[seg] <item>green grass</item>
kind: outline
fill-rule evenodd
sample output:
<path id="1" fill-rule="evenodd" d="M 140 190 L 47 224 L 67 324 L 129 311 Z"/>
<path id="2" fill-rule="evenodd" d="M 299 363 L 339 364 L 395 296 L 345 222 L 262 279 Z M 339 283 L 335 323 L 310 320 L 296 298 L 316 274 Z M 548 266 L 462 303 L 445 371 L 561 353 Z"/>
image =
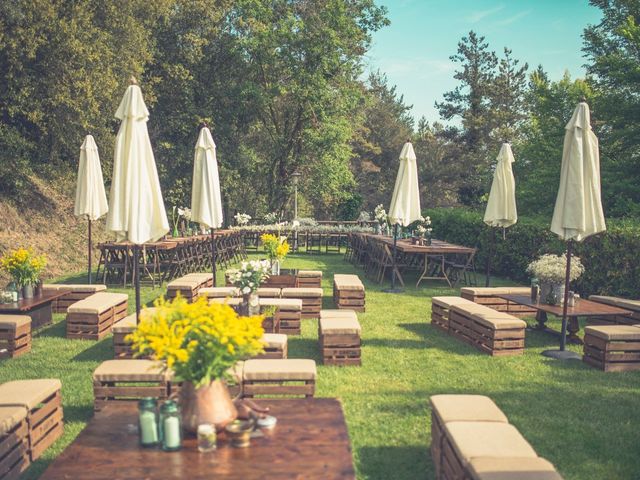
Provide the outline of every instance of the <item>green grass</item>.
<path id="1" fill-rule="evenodd" d="M 430 427 L 429 396 L 440 393 L 472 393 L 488 395 L 494 400 L 540 455 L 552 461 L 567 480 L 635 479 L 640 469 L 638 452 L 640 416 L 640 373 L 604 373 L 579 362 L 560 363 L 541 356 L 541 350 L 558 347 L 558 339 L 548 334 L 527 330 L 527 346 L 524 356 L 493 359 L 430 326 L 431 296 L 458 294 L 435 281 L 414 289 L 415 279 L 410 278 L 404 294 L 394 295 L 381 292 L 382 287 L 367 281 L 362 271 L 357 271 L 367 287 L 367 312 L 358 315 L 363 329 L 363 367 L 320 367 L 316 396 L 340 398 L 343 403 L 352 443 L 358 479 L 399 479 L 434 478 L 433 467 L 429 453 Z M 103 360 L 112 358 L 111 337 L 98 342 L 65 339 L 63 315 L 56 315 L 55 324 L 35 333 L 32 352 L 20 358 L 0 362 L 0 381 L 24 378 L 53 377 L 62 379 L 66 434 L 27 473 L 26 478 L 37 478 L 49 462 L 73 440 L 92 415 L 91 371 Z M 353 267 L 337 255 L 295 255 L 286 260 L 285 267 L 324 270 L 324 308 L 332 308 L 331 281 L 333 273 L 353 273 Z M 316 320 L 304 320 L 302 337 L 289 337 L 289 357 L 312 358 L 319 362 Z M 144 287 L 142 293 L 143 304 L 149 302 L 164 290 Z M 130 311 L 133 307 L 133 291 L 113 289 L 130 293 Z M 68 278 L 69 282 L 84 280 L 79 278 Z"/>

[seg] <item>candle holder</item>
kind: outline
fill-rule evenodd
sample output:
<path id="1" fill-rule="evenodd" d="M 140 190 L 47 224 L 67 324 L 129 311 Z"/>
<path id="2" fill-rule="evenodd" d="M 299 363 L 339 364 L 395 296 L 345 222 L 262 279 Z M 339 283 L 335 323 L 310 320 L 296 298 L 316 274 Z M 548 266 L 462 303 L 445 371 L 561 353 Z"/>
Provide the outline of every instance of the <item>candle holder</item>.
<path id="1" fill-rule="evenodd" d="M 238 448 L 247 448 L 250 444 L 250 437 L 254 427 L 254 423 L 250 421 L 236 420 L 225 427 L 225 429 L 232 446 Z"/>
<path id="2" fill-rule="evenodd" d="M 182 445 L 182 428 L 180 412 L 177 403 L 172 400 L 168 400 L 163 403 L 160 409 L 160 429 L 162 448 L 165 451 L 176 451 L 181 449 Z"/>
<path id="3" fill-rule="evenodd" d="M 149 448 L 156 447 L 159 442 L 157 403 L 156 399 L 149 397 L 140 400 L 138 405 L 139 407 L 139 442 L 142 447 Z"/>

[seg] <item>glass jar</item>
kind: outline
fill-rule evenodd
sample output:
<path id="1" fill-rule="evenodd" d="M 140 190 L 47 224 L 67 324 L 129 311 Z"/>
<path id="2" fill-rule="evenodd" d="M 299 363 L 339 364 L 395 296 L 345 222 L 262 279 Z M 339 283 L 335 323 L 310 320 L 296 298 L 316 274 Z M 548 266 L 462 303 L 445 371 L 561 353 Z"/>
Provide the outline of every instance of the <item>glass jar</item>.
<path id="1" fill-rule="evenodd" d="M 204 453 L 216 450 L 217 446 L 216 430 L 214 425 L 210 424 L 200 424 L 197 429 L 197 445 L 200 452 Z"/>
<path id="2" fill-rule="evenodd" d="M 531 300 L 532 302 L 536 302 L 539 300 L 540 290 L 539 282 L 537 278 L 532 278 L 531 283 Z"/>
<path id="3" fill-rule="evenodd" d="M 158 422 L 157 403 L 156 399 L 149 397 L 139 400 L 139 435 L 140 445 L 143 447 L 154 447 L 158 445 L 159 441 Z"/>
<path id="4" fill-rule="evenodd" d="M 176 402 L 172 400 L 168 400 L 163 403 L 160 409 L 160 426 L 162 449 L 165 451 L 175 451 L 181 449 L 182 443 L 182 431 L 180 411 Z"/>

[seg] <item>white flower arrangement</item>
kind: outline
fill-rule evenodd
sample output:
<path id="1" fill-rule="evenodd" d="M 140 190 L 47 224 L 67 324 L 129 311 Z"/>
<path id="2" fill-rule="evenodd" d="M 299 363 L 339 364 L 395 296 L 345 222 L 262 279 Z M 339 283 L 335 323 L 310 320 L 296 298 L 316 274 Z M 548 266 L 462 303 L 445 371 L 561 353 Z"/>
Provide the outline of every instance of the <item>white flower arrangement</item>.
<path id="1" fill-rule="evenodd" d="M 357 220 L 359 222 L 367 222 L 371 221 L 371 217 L 370 213 L 365 211 L 361 211 Z"/>
<path id="2" fill-rule="evenodd" d="M 558 283 L 564 283 L 566 272 L 566 254 L 559 255 L 545 254 L 536 260 L 531 262 L 527 268 L 527 272 L 531 274 L 541 282 Z M 574 281 L 584 273 L 584 268 L 579 257 L 573 255 L 572 260 L 570 274 L 570 281 Z"/>
<path id="3" fill-rule="evenodd" d="M 245 213 L 238 213 L 234 216 L 235 222 L 236 220 L 237 225 L 242 226 L 247 225 L 252 218 L 251 216 Z"/>
<path id="4" fill-rule="evenodd" d="M 182 208 L 178 207 L 177 212 L 178 210 L 178 215 L 186 220 L 187 222 L 191 220 L 192 214 L 191 209 L 184 207 Z"/>
<path id="5" fill-rule="evenodd" d="M 387 213 L 382 204 L 380 204 L 375 207 L 374 212 L 374 217 L 377 222 L 381 225 L 386 224 L 388 221 L 388 217 Z"/>
<path id="6" fill-rule="evenodd" d="M 226 273 L 228 280 L 235 286 L 239 288 L 242 294 L 249 294 L 256 291 L 264 280 L 269 276 L 270 264 L 267 260 L 255 260 L 247 262 L 242 262 L 242 263 L 239 269 L 228 269 Z"/>
<path id="7" fill-rule="evenodd" d="M 279 215 L 275 212 L 270 212 L 265 215 L 264 218 L 265 223 L 269 224 L 273 224 L 277 222 L 279 218 Z"/>
<path id="8" fill-rule="evenodd" d="M 415 228 L 414 233 L 421 237 L 425 237 L 427 233 L 430 237 L 432 231 L 431 224 L 431 220 L 429 216 L 421 217 L 416 227 Z"/>

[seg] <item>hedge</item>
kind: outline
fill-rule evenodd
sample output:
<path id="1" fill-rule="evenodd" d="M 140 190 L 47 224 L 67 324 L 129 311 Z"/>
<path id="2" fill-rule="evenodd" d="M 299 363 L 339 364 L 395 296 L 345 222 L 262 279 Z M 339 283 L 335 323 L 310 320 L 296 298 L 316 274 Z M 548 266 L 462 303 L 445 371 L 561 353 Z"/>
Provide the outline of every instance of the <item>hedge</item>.
<path id="1" fill-rule="evenodd" d="M 596 293 L 636 299 L 640 297 L 640 223 L 629 220 L 608 219 L 606 232 L 575 244 L 575 250 L 585 267 L 585 274 L 576 282 L 575 289 L 583 296 Z M 530 261 L 545 253 L 561 253 L 566 251 L 566 243 L 549 231 L 550 219 L 519 217 L 518 223 L 502 232 L 502 229 L 495 229 L 495 240 L 492 258 L 492 274 L 509 278 L 529 285 L 529 279 L 526 268 Z M 480 279 L 484 272 L 488 249 L 491 242 L 491 229 L 482 222 L 483 213 L 463 208 L 441 208 L 428 210 L 423 213 L 431 217 L 434 238 L 478 248 L 475 263 Z"/>

